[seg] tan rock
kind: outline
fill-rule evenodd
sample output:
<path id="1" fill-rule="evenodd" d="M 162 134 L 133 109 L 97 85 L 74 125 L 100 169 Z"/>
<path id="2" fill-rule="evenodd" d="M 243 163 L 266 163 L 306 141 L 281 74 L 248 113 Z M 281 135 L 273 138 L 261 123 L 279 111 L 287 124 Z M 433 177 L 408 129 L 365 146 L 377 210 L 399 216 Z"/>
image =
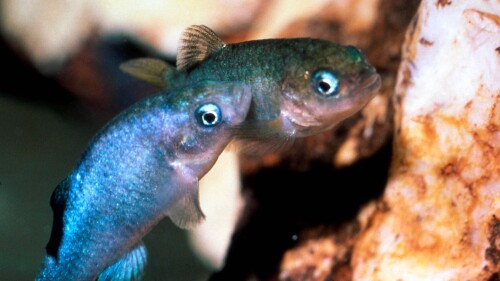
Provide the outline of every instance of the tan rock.
<path id="1" fill-rule="evenodd" d="M 376 211 L 367 230 L 363 232 L 355 246 L 352 262 L 354 280 L 487 280 L 500 271 L 499 219 L 500 215 L 500 54 L 500 3 L 496 1 L 423 1 L 416 18 L 407 34 L 395 97 L 396 120 L 395 151 L 389 180 L 383 199 L 387 209 Z"/>

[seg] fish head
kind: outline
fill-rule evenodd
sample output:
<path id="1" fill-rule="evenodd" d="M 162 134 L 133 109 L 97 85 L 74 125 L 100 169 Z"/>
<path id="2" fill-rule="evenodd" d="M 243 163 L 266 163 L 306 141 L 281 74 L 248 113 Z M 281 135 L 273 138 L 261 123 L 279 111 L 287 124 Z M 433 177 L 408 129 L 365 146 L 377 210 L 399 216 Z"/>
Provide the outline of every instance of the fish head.
<path id="1" fill-rule="evenodd" d="M 304 39 L 298 44 L 302 51 L 298 52 L 296 58 L 289 60 L 289 65 L 285 67 L 284 79 L 282 85 L 282 116 L 294 126 L 296 136 L 305 136 L 317 133 L 329 129 L 341 121 L 362 109 L 376 94 L 381 84 L 381 80 L 374 67 L 367 62 L 363 55 L 357 48 L 350 46 L 344 46 L 323 40 L 315 39 Z"/>
<path id="2" fill-rule="evenodd" d="M 176 102 L 185 118 L 181 128 L 177 128 L 176 136 L 172 138 L 174 143 L 174 163 L 182 165 L 184 171 L 191 175 L 200 178 L 210 169 L 224 149 L 233 138 L 235 129 L 244 121 L 249 110 L 252 96 L 249 87 L 241 83 L 202 81 L 188 87 L 181 94 L 182 102 Z"/>

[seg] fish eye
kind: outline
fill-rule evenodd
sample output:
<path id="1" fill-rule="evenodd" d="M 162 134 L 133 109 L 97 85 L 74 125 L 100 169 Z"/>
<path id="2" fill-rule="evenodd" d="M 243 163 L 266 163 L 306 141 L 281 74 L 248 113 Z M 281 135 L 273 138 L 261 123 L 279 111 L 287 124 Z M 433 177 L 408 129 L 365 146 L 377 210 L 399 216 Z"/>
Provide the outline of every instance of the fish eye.
<path id="1" fill-rule="evenodd" d="M 333 96 L 337 94 L 339 90 L 340 82 L 339 78 L 330 70 L 318 70 L 313 74 L 311 82 L 312 82 L 312 86 L 315 92 L 323 96 Z"/>
<path id="2" fill-rule="evenodd" d="M 212 127 L 220 123 L 221 119 L 221 111 L 218 105 L 217 105 L 213 103 L 207 103 L 198 107 L 195 111 L 195 117 L 199 124 L 205 127 Z"/>

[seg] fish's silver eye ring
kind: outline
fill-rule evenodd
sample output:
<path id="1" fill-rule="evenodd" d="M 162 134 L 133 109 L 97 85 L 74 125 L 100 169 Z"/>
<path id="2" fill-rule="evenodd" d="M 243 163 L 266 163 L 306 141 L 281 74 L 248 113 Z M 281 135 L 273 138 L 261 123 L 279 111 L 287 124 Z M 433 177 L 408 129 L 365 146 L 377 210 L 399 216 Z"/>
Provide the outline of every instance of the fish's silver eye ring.
<path id="1" fill-rule="evenodd" d="M 222 113 L 220 108 L 217 104 L 213 103 L 207 103 L 200 105 L 195 111 L 195 117 L 198 123 L 203 126 L 206 127 L 212 127 L 217 125 L 221 122 L 222 118 Z"/>

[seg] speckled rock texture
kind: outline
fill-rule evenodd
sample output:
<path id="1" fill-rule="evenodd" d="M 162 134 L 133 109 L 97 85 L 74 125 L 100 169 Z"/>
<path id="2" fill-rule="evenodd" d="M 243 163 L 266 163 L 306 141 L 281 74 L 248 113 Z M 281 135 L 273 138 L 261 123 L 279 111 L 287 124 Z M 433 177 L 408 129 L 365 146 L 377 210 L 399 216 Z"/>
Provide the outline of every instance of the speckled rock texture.
<path id="1" fill-rule="evenodd" d="M 394 155 L 389 180 L 382 200 L 384 208 L 379 208 L 371 215 L 369 226 L 362 231 L 354 249 L 352 260 L 353 280 L 498 280 L 500 269 L 500 223 L 500 51 L 500 2 L 493 1 L 423 1 L 407 33 L 394 101 L 396 110 L 395 123 Z"/>

